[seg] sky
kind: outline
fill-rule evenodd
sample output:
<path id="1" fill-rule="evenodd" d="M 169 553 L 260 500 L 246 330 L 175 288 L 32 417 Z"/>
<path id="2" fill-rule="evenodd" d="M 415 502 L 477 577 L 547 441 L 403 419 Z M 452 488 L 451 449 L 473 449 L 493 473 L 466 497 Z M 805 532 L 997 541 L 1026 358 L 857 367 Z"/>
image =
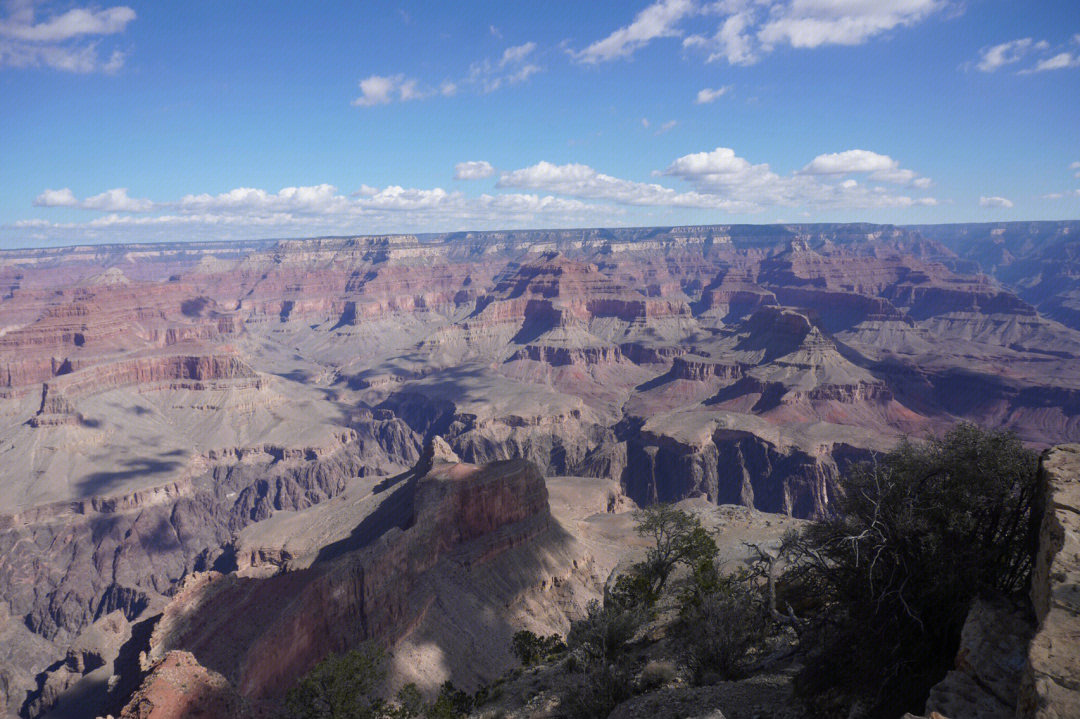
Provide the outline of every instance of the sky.
<path id="1" fill-rule="evenodd" d="M 94 242 L 177 241 L 520 228 L 858 221 L 896 224 L 1080 218 L 1080 3 L 1075 0 L 691 0 L 555 2 L 170 2 L 101 3 L 0 0 L 0 248 Z"/>

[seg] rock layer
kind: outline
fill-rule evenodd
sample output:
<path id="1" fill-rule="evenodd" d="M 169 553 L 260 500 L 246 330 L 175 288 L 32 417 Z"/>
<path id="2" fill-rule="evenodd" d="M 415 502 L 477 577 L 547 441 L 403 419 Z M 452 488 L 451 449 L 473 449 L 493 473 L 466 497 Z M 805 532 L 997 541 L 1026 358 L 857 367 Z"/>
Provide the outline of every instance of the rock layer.
<path id="1" fill-rule="evenodd" d="M 1018 716 L 1046 719 L 1080 715 L 1080 445 L 1056 447 L 1043 457 L 1040 470 L 1043 511 L 1031 596 L 1039 627 L 1028 649 L 1028 663 L 1024 673 Z"/>
<path id="2" fill-rule="evenodd" d="M 545 474 L 573 474 L 614 481 L 639 502 L 697 496 L 807 517 L 825 512 L 843 467 L 891 446 L 899 435 L 938 431 L 960 419 L 1013 430 L 1037 447 L 1080 439 L 1080 334 L 1071 323 L 1075 223 L 905 229 L 864 224 L 676 227 L 369 236 L 264 242 L 83 247 L 0 252 L 0 549 L 0 590 L 10 610 L 3 632 L 23 636 L 27 651 L 12 654 L 6 705 L 14 711 L 101 613 L 119 609 L 134 620 L 145 602 L 170 595 L 184 576 L 233 561 L 269 571 L 311 563 L 307 545 L 262 544 L 281 516 L 330 499 L 351 507 L 356 477 L 370 484 L 413 465 L 424 441 L 439 433 L 466 462 L 527 459 Z"/>

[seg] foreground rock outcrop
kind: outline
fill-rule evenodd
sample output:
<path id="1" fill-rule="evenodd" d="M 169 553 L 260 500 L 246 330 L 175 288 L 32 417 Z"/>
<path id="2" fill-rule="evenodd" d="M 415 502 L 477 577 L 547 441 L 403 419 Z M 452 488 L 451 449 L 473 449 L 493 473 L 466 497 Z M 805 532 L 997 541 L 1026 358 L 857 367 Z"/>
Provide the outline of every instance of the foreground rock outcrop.
<path id="1" fill-rule="evenodd" d="M 1043 515 L 1032 582 L 1032 602 L 1038 622 L 1038 628 L 1028 650 L 1028 664 L 1025 668 L 1017 715 L 1047 719 L 1080 715 L 1080 445 L 1056 447 L 1044 456 L 1040 470 Z"/>
<path id="2" fill-rule="evenodd" d="M 1041 459 L 1033 520 L 1039 527 L 1030 592 L 1030 603 L 1000 598 L 976 600 L 964 625 L 955 668 L 932 690 L 926 705 L 926 714 L 936 712 L 951 719 L 1061 719 L 1080 715 L 1080 445 L 1063 445 L 1047 451 Z"/>

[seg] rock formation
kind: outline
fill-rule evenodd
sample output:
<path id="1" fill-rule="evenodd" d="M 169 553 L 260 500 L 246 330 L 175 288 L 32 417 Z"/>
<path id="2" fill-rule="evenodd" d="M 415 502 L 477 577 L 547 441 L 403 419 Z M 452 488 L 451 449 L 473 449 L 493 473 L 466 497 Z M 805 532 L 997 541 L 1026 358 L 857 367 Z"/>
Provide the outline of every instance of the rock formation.
<path id="1" fill-rule="evenodd" d="M 825 512 L 844 467 L 891 446 L 899 435 L 937 431 L 961 419 L 1014 430 L 1035 447 L 1080 440 L 1080 327 L 1072 249 L 1077 223 L 904 228 L 860 224 L 684 227 L 400 235 L 263 242 L 81 247 L 0 252 L 0 636 L 16 639 L 20 649 L 0 658 L 0 688 L 7 711 L 39 712 L 52 689 L 75 677 L 43 677 L 94 623 L 118 610 L 135 627 L 192 573 L 241 567 L 252 572 L 311 566 L 324 539 L 285 529 L 294 514 L 323 504 L 328 517 L 363 510 L 372 486 L 414 465 L 425 442 L 438 434 L 465 463 L 527 460 L 544 475 L 576 475 L 614 483 L 637 502 L 698 496 L 806 518 Z"/>
<path id="2" fill-rule="evenodd" d="M 932 689 L 925 712 L 955 719 L 980 719 L 984 718 L 1053 719 L 1080 716 L 1080 445 L 1063 445 L 1045 452 L 1039 465 L 1039 489 L 1033 519 L 1039 527 L 1030 592 L 1030 604 L 998 598 L 977 600 L 966 619 L 954 670 Z"/>
<path id="3" fill-rule="evenodd" d="M 1030 644 L 1019 697 L 1018 715 L 1043 719 L 1080 715 L 1080 446 L 1070 445 L 1053 449 L 1043 457 L 1040 473 L 1043 512 L 1032 584 L 1031 598 L 1038 623 L 1036 633 Z"/>

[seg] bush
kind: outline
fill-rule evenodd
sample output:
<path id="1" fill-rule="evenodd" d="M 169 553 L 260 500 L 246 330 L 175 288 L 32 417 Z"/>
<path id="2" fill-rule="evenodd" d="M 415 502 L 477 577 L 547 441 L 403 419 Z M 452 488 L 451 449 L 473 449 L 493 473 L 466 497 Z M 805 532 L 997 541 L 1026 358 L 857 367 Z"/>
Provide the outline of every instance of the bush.
<path id="1" fill-rule="evenodd" d="M 768 623 L 762 601 L 757 591 L 745 581 L 732 578 L 724 578 L 716 582 L 717 586 L 710 591 L 690 595 L 680 614 L 677 630 L 684 653 L 686 664 L 698 682 L 733 679 L 742 676 L 749 651 L 761 644 L 766 635 Z"/>
<path id="2" fill-rule="evenodd" d="M 368 644 L 344 654 L 330 656 L 313 669 L 286 695 L 284 719 L 426 719 L 458 719 L 467 715 L 474 706 L 474 699 L 448 681 L 443 684 L 436 699 L 430 704 L 425 703 L 417 686 L 412 683 L 406 684 L 398 691 L 395 703 L 388 703 L 375 695 L 386 676 L 384 651 Z"/>
<path id="3" fill-rule="evenodd" d="M 426 708 L 421 692 L 415 683 L 408 683 L 400 688 L 396 696 L 397 702 L 397 707 L 393 714 L 394 719 L 413 719 L 423 716 Z"/>
<path id="4" fill-rule="evenodd" d="M 631 675 L 626 667 L 618 664 L 593 663 L 581 676 L 577 685 L 564 701 L 571 717 L 578 719 L 591 719 L 608 716 L 615 707 L 633 695 Z"/>
<path id="5" fill-rule="evenodd" d="M 429 719 L 457 719 L 468 714 L 473 709 L 473 701 L 471 696 L 454 686 L 452 682 L 447 681 L 440 687 L 440 691 L 436 699 L 427 709 L 425 715 Z"/>
<path id="6" fill-rule="evenodd" d="M 652 602 L 660 597 L 674 569 L 680 564 L 693 567 L 705 561 L 712 562 L 718 553 L 715 542 L 697 518 L 668 504 L 655 504 L 636 512 L 634 516 L 637 523 L 636 530 L 639 535 L 653 540 L 653 545 L 648 549 L 645 561 L 636 565 L 626 587 L 646 601 Z"/>
<path id="7" fill-rule="evenodd" d="M 618 660 L 624 652 L 627 645 L 644 622 L 647 616 L 640 608 L 604 607 L 598 601 L 594 600 L 588 604 L 586 616 L 580 620 L 573 622 L 567 637 L 567 645 L 590 660 L 606 663 Z"/>
<path id="8" fill-rule="evenodd" d="M 640 690 L 650 690 L 655 689 L 672 682 L 676 679 L 677 673 L 675 665 L 671 661 L 657 660 L 649 660 L 642 670 L 638 680 Z"/>
<path id="9" fill-rule="evenodd" d="M 512 651 L 522 664 L 527 667 L 548 661 L 566 650 L 566 645 L 558 634 L 553 634 L 547 637 L 540 637 L 528 630 L 522 630 L 515 633 L 512 639 Z"/>
<path id="10" fill-rule="evenodd" d="M 1012 593 L 1024 589 L 1029 579 L 1036 530 L 1030 519 L 1038 459 L 1010 433 L 982 430 L 972 425 L 960 425 L 943 437 L 917 445 L 905 440 L 878 463 L 858 466 L 846 478 L 832 517 L 812 523 L 794 545 L 795 562 L 783 585 L 821 593 L 825 603 L 804 640 L 814 653 L 795 684 L 798 691 L 817 714 L 845 716 L 858 704 L 869 717 L 890 717 L 920 711 L 932 685 L 942 678 L 954 660 L 963 623 L 973 599 L 983 592 Z"/>
<path id="11" fill-rule="evenodd" d="M 630 642 L 648 617 L 647 609 L 640 607 L 626 607 L 616 604 L 604 606 L 594 600 L 588 605 L 586 617 L 572 623 L 566 642 L 572 652 L 567 663 L 568 670 L 580 673 L 579 680 L 563 701 L 573 717 L 594 717 L 605 716 L 620 702 L 631 696 L 633 683 L 627 653 Z"/>
<path id="12" fill-rule="evenodd" d="M 385 677 L 384 654 L 380 649 L 371 645 L 365 645 L 360 648 L 344 654 L 332 655 L 317 665 L 288 692 L 285 703 L 285 714 L 288 719 L 380 719 L 386 715 L 386 703 L 373 695 Z"/>

